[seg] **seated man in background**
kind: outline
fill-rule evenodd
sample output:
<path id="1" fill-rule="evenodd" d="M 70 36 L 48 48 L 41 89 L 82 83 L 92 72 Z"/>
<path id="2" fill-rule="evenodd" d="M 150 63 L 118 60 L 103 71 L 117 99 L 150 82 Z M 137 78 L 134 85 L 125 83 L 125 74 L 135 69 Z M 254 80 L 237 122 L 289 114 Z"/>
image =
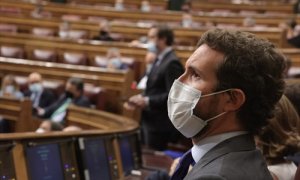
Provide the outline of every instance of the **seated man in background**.
<path id="1" fill-rule="evenodd" d="M 113 37 L 111 35 L 110 30 L 110 26 L 108 21 L 104 21 L 100 23 L 99 26 L 99 34 L 97 36 L 93 37 L 93 40 L 108 41 L 114 41 Z"/>
<path id="2" fill-rule="evenodd" d="M 68 106 L 72 103 L 78 106 L 86 107 L 90 107 L 90 103 L 88 99 L 84 94 L 84 84 L 81 78 L 71 78 L 67 81 L 65 89 L 65 93 L 60 96 L 58 100 L 51 105 L 45 108 L 38 108 L 37 110 L 40 117 L 51 120 L 52 121 L 57 123 L 64 124 L 64 120 Z"/>
<path id="3" fill-rule="evenodd" d="M 54 93 L 50 90 L 44 88 L 42 82 L 43 80 L 41 74 L 34 72 L 28 76 L 29 91 L 25 92 L 24 95 L 31 98 L 34 115 L 36 113 L 36 109 L 39 108 L 44 108 L 50 106 L 55 101 L 55 97 Z"/>

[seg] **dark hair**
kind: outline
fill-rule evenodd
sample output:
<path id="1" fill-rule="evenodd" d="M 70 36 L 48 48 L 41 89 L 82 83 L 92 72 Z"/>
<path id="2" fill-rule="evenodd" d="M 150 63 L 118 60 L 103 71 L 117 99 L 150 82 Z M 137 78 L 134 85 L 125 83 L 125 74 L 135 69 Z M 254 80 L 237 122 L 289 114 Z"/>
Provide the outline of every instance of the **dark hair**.
<path id="1" fill-rule="evenodd" d="M 82 79 L 80 78 L 73 77 L 69 79 L 68 82 L 76 87 L 77 90 L 82 91 L 84 90 L 84 83 Z"/>
<path id="2" fill-rule="evenodd" d="M 211 48 L 224 54 L 224 60 L 219 66 L 216 73 L 218 84 L 216 88 L 216 91 L 233 88 L 239 89 L 243 91 L 246 97 L 245 103 L 241 107 L 238 112 L 237 115 L 245 129 L 251 133 L 256 134 L 260 129 L 262 127 L 267 124 L 267 119 L 273 117 L 273 111 L 275 105 L 282 95 L 284 87 L 283 73 L 285 66 L 284 56 L 275 49 L 274 45 L 266 40 L 258 38 L 254 35 L 246 32 L 215 29 L 203 34 L 198 44 L 198 46 L 205 44 Z"/>
<path id="3" fill-rule="evenodd" d="M 297 25 L 296 19 L 294 18 L 290 18 L 292 19 L 287 20 L 287 24 L 290 28 L 294 29 Z"/>
<path id="4" fill-rule="evenodd" d="M 164 38 L 166 39 L 166 43 L 169 47 L 170 46 L 173 44 L 174 40 L 174 35 L 173 31 L 167 26 L 165 25 L 161 25 L 157 27 L 158 31 L 157 29 L 157 35 L 158 39 L 162 39 Z"/>
<path id="5" fill-rule="evenodd" d="M 290 79 L 291 82 L 289 82 L 288 80 L 287 85 L 285 89 L 285 93 L 284 91 L 285 94 L 289 99 L 292 103 L 296 109 L 299 115 L 300 115 L 300 81 L 297 79 L 298 80 Z"/>
<path id="6" fill-rule="evenodd" d="M 262 152 L 266 159 L 267 163 L 271 165 L 273 164 L 286 163 L 285 157 L 293 155 L 300 151 L 299 121 L 299 117 L 297 112 L 289 100 L 284 95 L 277 104 L 275 110 L 275 117 L 269 120 L 269 124 L 265 127 L 262 130 L 257 137 L 257 144 L 259 148 Z"/>

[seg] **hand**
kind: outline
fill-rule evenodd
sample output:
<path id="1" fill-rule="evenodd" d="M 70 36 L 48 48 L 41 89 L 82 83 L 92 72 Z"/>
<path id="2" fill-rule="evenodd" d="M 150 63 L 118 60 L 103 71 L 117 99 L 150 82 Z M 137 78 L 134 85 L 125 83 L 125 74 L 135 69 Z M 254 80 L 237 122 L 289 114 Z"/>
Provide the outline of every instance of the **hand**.
<path id="1" fill-rule="evenodd" d="M 131 103 L 127 102 L 126 101 L 123 105 L 123 106 L 126 110 L 133 111 L 136 109 L 136 106 Z"/>
<path id="2" fill-rule="evenodd" d="M 40 116 L 43 116 L 45 114 L 45 110 L 43 108 L 37 107 L 36 110 L 37 110 L 37 114 Z"/>
<path id="3" fill-rule="evenodd" d="M 128 101 L 129 105 L 134 106 L 139 108 L 143 108 L 142 109 L 146 107 L 147 105 L 147 97 L 145 97 L 140 94 L 133 96 L 131 98 L 130 97 Z"/>

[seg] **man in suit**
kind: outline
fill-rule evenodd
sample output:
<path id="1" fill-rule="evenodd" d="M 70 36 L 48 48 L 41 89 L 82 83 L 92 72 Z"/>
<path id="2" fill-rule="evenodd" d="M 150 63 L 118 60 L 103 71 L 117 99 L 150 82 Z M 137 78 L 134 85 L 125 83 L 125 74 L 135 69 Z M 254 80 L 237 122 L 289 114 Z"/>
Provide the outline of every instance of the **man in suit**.
<path id="1" fill-rule="evenodd" d="M 38 114 L 40 117 L 48 119 L 56 123 L 64 124 L 64 120 L 68 106 L 71 104 L 74 104 L 78 106 L 85 107 L 90 107 L 90 103 L 87 97 L 83 95 L 84 91 L 84 84 L 82 80 L 83 79 L 75 78 L 71 78 L 67 81 L 65 89 L 65 93 L 60 96 L 58 100 L 51 105 L 47 107 L 43 108 L 38 108 Z"/>
<path id="2" fill-rule="evenodd" d="M 283 55 L 278 52 L 270 42 L 256 37 L 252 34 L 244 32 L 215 29 L 209 31 L 202 35 L 197 48 L 187 61 L 184 74 L 174 81 L 168 97 L 168 113 L 172 123 L 185 137 L 192 138 L 193 146 L 181 159 L 171 179 L 203 179 L 254 180 L 263 180 L 272 179 L 261 152 L 255 148 L 254 136 L 268 123 L 267 119 L 271 117 L 275 105 L 282 95 L 284 87 L 283 74 L 285 64 Z"/>
<path id="3" fill-rule="evenodd" d="M 172 85 L 174 80 L 180 76 L 183 72 L 183 68 L 172 48 L 172 45 L 174 41 L 174 35 L 172 30 L 165 26 L 157 27 L 157 31 L 156 36 L 154 41 L 156 45 L 157 51 L 157 57 L 155 61 L 152 66 L 150 73 L 148 74 L 148 78 L 145 90 L 143 94 L 136 95 L 130 98 L 125 107 L 129 108 L 139 108 L 143 109 L 141 122 L 142 124 L 143 139 L 145 144 L 150 148 L 158 150 L 162 150 L 166 149 L 168 142 L 175 141 L 177 140 L 179 133 L 173 126 L 170 122 L 167 112 L 167 100 L 169 91 Z"/>
<path id="4" fill-rule="evenodd" d="M 24 93 L 26 97 L 27 96 L 30 97 L 34 111 L 34 113 L 36 112 L 36 108 L 44 108 L 51 105 L 55 100 L 55 96 L 53 92 L 50 90 L 44 88 L 42 82 L 43 81 L 42 78 L 41 74 L 34 72 L 28 76 L 29 91 L 28 91 Z"/>

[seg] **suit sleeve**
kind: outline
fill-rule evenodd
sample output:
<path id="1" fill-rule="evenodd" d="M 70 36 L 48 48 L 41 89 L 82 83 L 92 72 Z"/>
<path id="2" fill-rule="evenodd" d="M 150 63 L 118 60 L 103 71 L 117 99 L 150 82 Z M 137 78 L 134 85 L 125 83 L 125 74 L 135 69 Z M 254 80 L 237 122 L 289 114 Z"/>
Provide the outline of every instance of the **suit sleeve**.
<path id="1" fill-rule="evenodd" d="M 49 118 L 55 110 L 59 108 L 64 101 L 65 99 L 62 95 L 57 101 L 51 104 L 51 105 L 44 108 L 45 112 L 43 116 L 40 118 Z"/>
<path id="2" fill-rule="evenodd" d="M 183 68 L 180 62 L 178 61 L 171 61 L 166 68 L 164 78 L 166 91 L 163 93 L 158 94 L 149 96 L 149 106 L 152 108 L 166 108 L 167 104 L 168 95 L 174 81 L 176 79 L 183 73 Z"/>

